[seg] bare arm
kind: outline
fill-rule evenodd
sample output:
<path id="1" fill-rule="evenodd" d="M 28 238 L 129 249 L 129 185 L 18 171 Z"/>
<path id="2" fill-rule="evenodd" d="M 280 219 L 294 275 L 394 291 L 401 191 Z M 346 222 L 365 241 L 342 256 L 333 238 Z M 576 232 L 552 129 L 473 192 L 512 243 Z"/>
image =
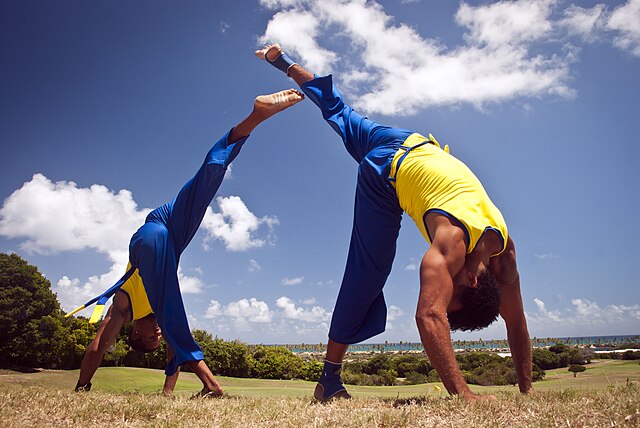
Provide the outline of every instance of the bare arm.
<path id="1" fill-rule="evenodd" d="M 489 399 L 496 399 L 491 395 L 480 396 L 472 393 L 464 379 L 457 363 L 451 342 L 450 327 L 447 316 L 447 310 L 453 295 L 454 287 L 452 278 L 463 267 L 466 253 L 466 247 L 462 230 L 449 224 L 449 220 L 441 219 L 431 220 L 430 230 L 435 231 L 433 242 L 423 258 L 420 269 L 420 293 L 416 316 L 416 320 L 421 339 L 430 360 L 450 394 L 459 395 L 468 400 Z"/>
<path id="2" fill-rule="evenodd" d="M 175 373 L 170 376 L 166 376 L 165 381 L 163 388 L 163 396 L 172 396 L 179 376 L 180 371 L 180 367 L 178 367 Z M 174 352 L 172 348 L 167 344 L 167 364 L 173 358 Z"/>
<path id="3" fill-rule="evenodd" d="M 94 339 L 88 346 L 84 357 L 82 361 L 80 373 L 76 388 L 88 385 L 96 371 L 99 367 L 105 353 L 114 343 L 122 327 L 130 318 L 130 312 L 128 299 L 121 293 L 116 293 L 113 303 L 102 322 Z"/>
<path id="4" fill-rule="evenodd" d="M 521 297 L 519 273 L 517 269 L 515 247 L 510 237 L 505 252 L 491 261 L 490 270 L 501 286 L 502 299 L 500 309 L 500 315 L 506 322 L 507 334 L 520 391 L 528 394 L 532 389 L 532 350 Z"/>

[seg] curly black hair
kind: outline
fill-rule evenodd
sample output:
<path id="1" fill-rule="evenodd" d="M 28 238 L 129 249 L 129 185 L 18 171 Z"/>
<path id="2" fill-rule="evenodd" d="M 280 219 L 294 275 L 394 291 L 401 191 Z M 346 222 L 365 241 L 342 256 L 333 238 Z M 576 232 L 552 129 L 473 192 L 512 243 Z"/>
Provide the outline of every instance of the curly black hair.
<path id="1" fill-rule="evenodd" d="M 447 313 L 448 318 L 451 330 L 472 331 L 479 330 L 488 326 L 496 320 L 498 315 L 501 301 L 501 296 L 500 285 L 488 269 L 481 273 L 478 277 L 477 288 L 472 288 L 466 287 L 462 293 L 461 298 L 462 308 L 458 310 Z"/>

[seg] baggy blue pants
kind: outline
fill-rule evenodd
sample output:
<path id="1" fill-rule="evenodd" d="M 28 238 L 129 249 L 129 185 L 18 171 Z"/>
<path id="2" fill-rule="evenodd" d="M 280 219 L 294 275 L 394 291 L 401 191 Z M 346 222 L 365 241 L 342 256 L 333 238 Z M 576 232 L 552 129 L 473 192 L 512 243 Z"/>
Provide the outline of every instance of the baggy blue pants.
<path id="1" fill-rule="evenodd" d="M 301 89 L 321 110 L 324 118 L 341 137 L 348 152 L 359 163 L 355 201 L 353 226 L 346 268 L 332 318 L 329 336 L 333 341 L 344 344 L 358 343 L 383 332 L 386 324 L 386 306 L 382 289 L 391 270 L 403 211 L 400 206 L 395 191 L 388 180 L 394 155 L 412 131 L 384 126 L 362 116 L 345 104 L 339 91 L 333 85 L 331 75 L 316 78 L 302 85 Z"/>
<path id="2" fill-rule="evenodd" d="M 179 286 L 177 273 L 180 256 L 195 234 L 203 218 L 207 208 L 222 183 L 226 169 L 238 154 L 247 137 L 242 138 L 233 143 L 228 142 L 229 131 L 209 151 L 202 165 L 193 178 L 186 183 L 173 201 L 157 208 L 148 215 L 144 223 L 132 237 L 129 249 L 131 265 L 139 269 L 151 307 L 166 340 L 176 354 L 166 367 L 165 375 L 173 375 L 179 366 L 188 361 L 204 360 L 203 351 L 192 337 L 185 311 Z"/>

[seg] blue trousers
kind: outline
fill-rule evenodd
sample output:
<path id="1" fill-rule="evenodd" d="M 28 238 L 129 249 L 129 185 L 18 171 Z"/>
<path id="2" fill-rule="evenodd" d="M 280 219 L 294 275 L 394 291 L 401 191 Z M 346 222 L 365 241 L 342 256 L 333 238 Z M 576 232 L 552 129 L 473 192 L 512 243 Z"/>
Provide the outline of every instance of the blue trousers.
<path id="1" fill-rule="evenodd" d="M 388 180 L 394 155 L 412 131 L 384 126 L 362 116 L 345 104 L 340 93 L 333 85 L 331 75 L 316 78 L 302 85 L 301 89 L 321 110 L 323 117 L 341 137 L 348 152 L 358 164 L 358 172 L 353 225 L 346 267 L 331 322 L 329 337 L 336 342 L 346 344 L 358 343 L 383 332 L 385 328 L 387 311 L 383 293 L 383 289 L 393 263 L 403 210 L 400 206 L 394 189 Z"/>
<path id="2" fill-rule="evenodd" d="M 227 167 L 236 157 L 245 141 L 246 137 L 232 143 L 228 142 L 228 132 L 209 151 L 202 165 L 193 178 L 186 183 L 173 201 L 157 208 L 148 215 L 144 223 L 132 237 L 129 248 L 131 265 L 139 269 L 151 307 L 166 340 L 176 354 L 166 367 L 165 374 L 170 375 L 174 374 L 179 366 L 188 361 L 204 360 L 203 351 L 192 337 L 185 311 L 179 286 L 177 273 L 180 256 L 195 234 L 209 205 L 221 184 Z"/>

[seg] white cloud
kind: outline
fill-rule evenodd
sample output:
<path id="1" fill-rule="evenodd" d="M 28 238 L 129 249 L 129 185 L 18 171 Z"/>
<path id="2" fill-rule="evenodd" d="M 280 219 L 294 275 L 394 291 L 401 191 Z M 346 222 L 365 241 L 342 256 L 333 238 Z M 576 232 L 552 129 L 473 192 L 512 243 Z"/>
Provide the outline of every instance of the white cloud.
<path id="1" fill-rule="evenodd" d="M 10 195 L 0 209 L 0 235 L 21 240 L 20 246 L 24 251 L 42 254 L 53 254 L 68 251 L 83 251 L 90 250 L 106 255 L 111 263 L 108 272 L 91 276 L 85 281 L 65 276 L 58 280 L 54 288 L 64 309 L 71 310 L 97 295 L 115 283 L 125 272 L 128 259 L 128 247 L 131 236 L 143 223 L 150 209 L 139 209 L 129 190 L 112 191 L 104 186 L 95 184 L 86 188 L 81 188 L 71 181 L 53 182 L 42 174 L 35 174 L 32 179 Z M 217 198 L 223 213 L 219 215 L 222 223 L 213 228 L 227 244 L 229 250 L 238 250 L 265 245 L 265 241 L 254 238 L 252 234 L 263 224 L 270 230 L 277 223 L 277 219 L 267 216 L 259 218 L 252 214 L 238 197 Z M 199 277 L 186 275 L 179 269 L 178 274 L 182 293 L 202 293 L 205 285 Z M 230 224 L 223 223 L 226 218 L 230 219 Z M 216 223 L 209 217 L 209 225 Z M 209 238 L 213 239 L 213 232 L 209 231 Z"/>
<path id="2" fill-rule="evenodd" d="M 309 10 L 305 11 L 296 7 L 294 10 L 279 12 L 274 15 L 269 22 L 265 33 L 259 41 L 263 44 L 277 42 L 286 43 L 286 47 L 292 51 L 297 53 L 303 63 L 320 73 L 328 72 L 332 63 L 336 62 L 337 56 L 334 52 L 319 46 L 316 39 L 320 36 L 319 29 L 320 23 L 315 13 Z M 262 4 L 270 8 L 281 7 L 287 7 L 296 2 L 278 1 L 268 1 L 262 0 Z"/>
<path id="3" fill-rule="evenodd" d="M 300 300 L 301 303 L 307 305 L 312 305 L 317 303 L 317 299 L 315 297 L 311 297 L 309 298 L 308 298 Z"/>
<path id="4" fill-rule="evenodd" d="M 266 302 L 260 301 L 255 298 L 251 298 L 249 299 L 241 299 L 237 301 L 229 303 L 224 310 L 224 315 L 254 323 L 266 323 L 271 322 L 273 315 Z"/>
<path id="5" fill-rule="evenodd" d="M 304 280 L 304 276 L 298 276 L 300 277 L 290 278 L 286 278 L 286 277 L 282 279 L 281 283 L 286 286 L 295 286 L 301 284 Z"/>
<path id="6" fill-rule="evenodd" d="M 403 315 L 404 315 L 404 311 L 399 307 L 394 305 L 390 305 L 387 312 L 387 319 L 388 321 L 392 321 L 396 320 Z"/>
<path id="7" fill-rule="evenodd" d="M 314 306 L 308 310 L 300 307 L 296 307 L 295 303 L 288 297 L 282 296 L 276 300 L 276 306 L 282 309 L 280 316 L 289 319 L 315 323 L 319 322 L 328 321 L 332 315 L 323 308 L 319 306 Z"/>
<path id="8" fill-rule="evenodd" d="M 254 272 L 259 271 L 261 270 L 261 266 L 256 260 L 252 259 L 250 259 L 249 262 L 249 269 L 248 267 L 249 272 Z"/>
<path id="9" fill-rule="evenodd" d="M 565 27 L 570 35 L 575 35 L 583 37 L 587 41 L 594 41 L 597 37 L 604 25 L 605 5 L 599 4 L 591 8 L 582 8 L 571 4 L 564 12 L 564 18 L 559 21 L 559 25 Z"/>
<path id="10" fill-rule="evenodd" d="M 30 181 L 14 192 L 5 200 L 0 212 L 0 234 L 6 237 L 24 239 L 20 247 L 26 251 L 43 254 L 91 249 L 107 254 L 117 251 L 126 253 L 130 237 L 142 223 L 150 210 L 146 209 L 138 210 L 129 190 L 120 190 L 117 194 L 101 185 L 93 185 L 88 188 L 78 188 L 76 183 L 62 181 L 54 183 L 42 174 L 35 174 Z"/>
<path id="11" fill-rule="evenodd" d="M 606 25 L 607 28 L 617 33 L 613 42 L 615 46 L 622 50 L 630 52 L 634 56 L 640 57 L 640 0 L 629 0 L 624 5 L 620 6 L 613 11 Z"/>
<path id="12" fill-rule="evenodd" d="M 535 298 L 534 302 L 537 308 L 536 312 L 526 315 L 532 330 L 544 330 L 546 335 L 568 335 L 581 336 L 603 334 L 621 334 L 635 331 L 640 320 L 640 304 L 626 305 L 619 305 L 611 304 L 603 307 L 596 302 L 581 298 L 576 298 L 571 300 L 572 307 L 549 310 L 541 299 Z"/>
<path id="13" fill-rule="evenodd" d="M 266 243 L 264 239 L 259 239 L 254 235 L 263 224 L 271 232 L 274 226 L 278 224 L 278 218 L 271 216 L 264 216 L 259 218 L 248 209 L 240 197 L 236 196 L 215 198 L 220 208 L 220 213 L 216 213 L 208 206 L 202 225 L 203 229 L 208 233 L 203 245 L 207 251 L 211 240 L 219 240 L 223 242 L 228 251 L 244 251 L 249 249 L 262 247 Z"/>
<path id="14" fill-rule="evenodd" d="M 533 255 L 535 258 L 543 260 L 550 259 L 556 259 L 560 257 L 556 254 L 552 253 L 548 253 L 538 254 L 537 253 Z"/>
<path id="15" fill-rule="evenodd" d="M 211 300 L 209 305 L 205 313 L 204 318 L 210 319 L 220 317 L 223 313 L 221 303 L 215 300 Z"/>
<path id="16" fill-rule="evenodd" d="M 198 294 L 204 292 L 204 284 L 201 279 L 193 276 L 188 276 L 183 274 L 181 267 L 178 270 L 178 277 L 180 289 L 182 293 L 193 294 Z"/>
<path id="17" fill-rule="evenodd" d="M 35 174 L 32 179 L 10 195 L 0 209 L 0 235 L 10 238 L 23 240 L 20 246 L 25 251 L 43 254 L 52 254 L 68 251 L 92 250 L 106 255 L 112 264 L 108 272 L 104 274 L 91 276 L 83 284 L 79 278 L 70 279 L 64 275 L 58 282 L 55 290 L 64 309 L 69 310 L 82 304 L 116 282 L 125 272 L 128 259 L 128 245 L 131 236 L 144 220 L 150 209 L 138 209 L 129 190 L 121 190 L 116 193 L 101 185 L 93 185 L 87 188 L 79 188 L 76 183 L 63 181 L 53 182 L 42 174 Z"/>
<path id="18" fill-rule="evenodd" d="M 518 45 L 543 38 L 551 31 L 552 25 L 548 19 L 554 0 L 520 0 L 516 1 L 502 1 L 492 4 L 475 7 L 462 3 L 456 15 L 456 22 L 470 29 L 470 33 L 465 35 L 465 39 L 472 45 L 486 45 L 491 46 Z"/>
<path id="19" fill-rule="evenodd" d="M 405 265 L 403 269 L 406 271 L 416 271 L 418 268 L 418 264 L 415 262 L 410 262 L 409 264 Z"/>
<path id="20" fill-rule="evenodd" d="M 347 84 L 352 105 L 367 112 L 399 115 L 412 114 L 423 107 L 469 103 L 479 108 L 488 103 L 505 101 L 518 97 L 535 97 L 551 94 L 567 97 L 573 96 L 573 90 L 567 86 L 572 53 L 563 52 L 560 44 L 556 43 L 556 52 L 547 56 L 530 53 L 532 42 L 547 42 L 555 25 L 551 15 L 556 0 L 532 0 L 506 1 L 475 7 L 462 3 L 455 17 L 456 21 L 466 29 L 465 44 L 452 48 L 445 47 L 435 38 L 426 38 L 404 23 L 397 24 L 378 2 L 363 0 L 319 0 L 279 1 L 269 0 L 261 4 L 276 10 L 266 29 L 263 40 L 279 42 L 314 72 L 336 71 L 338 76 L 348 76 L 342 82 Z M 348 49 L 341 58 L 319 42 L 331 39 L 333 46 L 337 40 Z"/>

